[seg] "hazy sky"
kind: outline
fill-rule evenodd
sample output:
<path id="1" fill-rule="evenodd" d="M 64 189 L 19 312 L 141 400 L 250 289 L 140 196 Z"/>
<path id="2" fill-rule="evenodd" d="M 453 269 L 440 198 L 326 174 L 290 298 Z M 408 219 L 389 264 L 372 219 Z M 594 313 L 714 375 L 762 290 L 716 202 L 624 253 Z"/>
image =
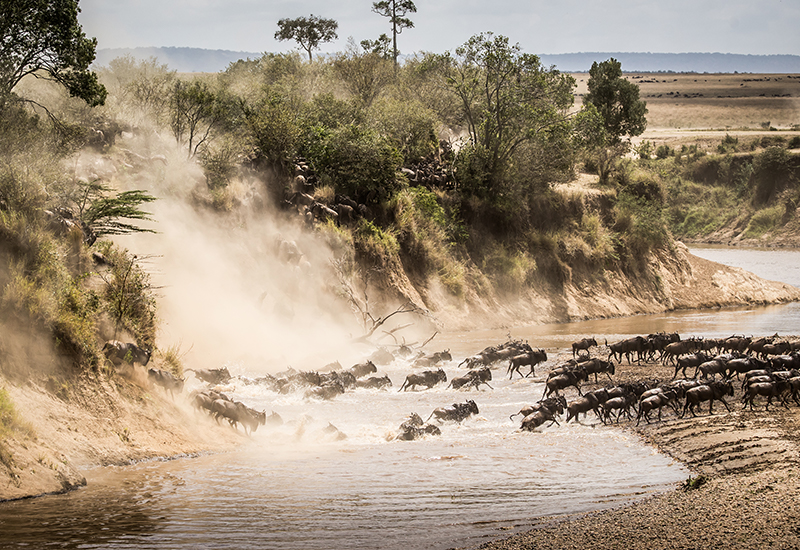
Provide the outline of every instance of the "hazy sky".
<path id="1" fill-rule="evenodd" d="M 657 52 L 661 53 L 710 52 L 746 54 L 800 54 L 800 0 L 416 0 L 417 13 L 410 15 L 416 27 L 403 31 L 398 40 L 399 49 L 406 54 L 423 51 L 441 52 L 454 49 L 478 32 L 489 31 L 507 36 L 529 53 L 544 54 L 584 52 Z M 389 32 L 388 20 L 371 11 L 372 0 L 80 0 L 80 21 L 87 36 L 98 38 L 98 48 L 162 46 L 189 47 L 254 52 L 288 51 L 297 47 L 293 42 L 278 42 L 273 39 L 278 19 L 314 15 L 337 20 L 339 40 L 323 46 L 323 52 L 342 51 L 351 36 L 359 41 Z"/>

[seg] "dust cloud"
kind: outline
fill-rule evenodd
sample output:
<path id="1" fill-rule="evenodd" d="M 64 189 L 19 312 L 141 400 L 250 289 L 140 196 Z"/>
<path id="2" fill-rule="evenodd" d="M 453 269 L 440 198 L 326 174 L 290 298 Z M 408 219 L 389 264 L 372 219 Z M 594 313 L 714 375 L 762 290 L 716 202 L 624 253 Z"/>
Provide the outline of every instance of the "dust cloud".
<path id="1" fill-rule="evenodd" d="M 296 369 L 318 369 L 333 361 L 356 361 L 363 352 L 351 341 L 362 332 L 346 303 L 336 296 L 337 279 L 331 265 L 332 250 L 319 235 L 302 228 L 300 216 L 287 216 L 268 203 L 265 183 L 254 176 L 241 177 L 230 184 L 226 192 L 236 205 L 231 211 L 222 213 L 209 206 L 209 195 L 202 169 L 171 144 L 172 139 L 152 135 L 141 137 L 125 135 L 117 143 L 117 150 L 127 153 L 128 161 L 115 161 L 116 169 L 101 159 L 83 156 L 83 178 L 100 177 L 119 190 L 145 189 L 159 199 L 146 206 L 156 223 L 146 225 L 158 234 L 139 234 L 116 237 L 115 241 L 135 255 L 157 289 L 159 325 L 158 348 L 179 345 L 185 368 L 216 368 L 227 365 L 236 374 L 277 372 L 290 366 Z"/>

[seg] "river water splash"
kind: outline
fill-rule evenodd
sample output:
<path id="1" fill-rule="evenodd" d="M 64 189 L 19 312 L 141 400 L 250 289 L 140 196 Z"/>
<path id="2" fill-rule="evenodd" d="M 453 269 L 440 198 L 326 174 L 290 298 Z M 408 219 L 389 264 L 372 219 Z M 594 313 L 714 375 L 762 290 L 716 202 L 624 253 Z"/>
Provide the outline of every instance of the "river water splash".
<path id="1" fill-rule="evenodd" d="M 88 486 L 70 494 L 0 504 L 0 548 L 237 548 L 324 549 L 333 548 L 436 549 L 474 546 L 531 527 L 547 517 L 576 514 L 618 505 L 673 487 L 689 475 L 684 467 L 646 445 L 637 436 L 599 423 L 592 417 L 576 423 L 542 427 L 533 432 L 518 432 L 520 417 L 508 417 L 541 397 L 544 388 L 539 366 L 533 378 L 508 380 L 504 367 L 494 369 L 493 390 L 462 392 L 439 386 L 427 391 L 397 392 L 406 374 L 413 370 L 402 360 L 379 368 L 379 374 L 388 374 L 395 385 L 387 391 L 358 389 L 329 401 L 306 400 L 301 394 L 279 395 L 258 384 L 237 383 L 229 395 L 261 410 L 278 412 L 286 422 L 277 428 L 260 427 L 245 448 L 235 452 L 87 471 Z M 547 350 L 552 368 L 555 354 L 586 335 L 612 341 L 635 334 L 676 330 L 683 335 L 722 336 L 733 334 L 800 334 L 800 307 L 793 305 L 685 312 L 512 329 L 512 336 Z M 475 399 L 481 412 L 460 424 L 441 424 L 442 435 L 412 442 L 390 440 L 411 411 L 426 418 L 434 408 Z M 450 348 L 455 360 L 444 364 L 448 379 L 465 371 L 457 363 L 463 358 L 507 338 L 508 330 L 447 334 L 427 347 Z M 797 285 L 800 279 L 772 268 L 771 275 L 749 269 L 763 276 Z M 230 364 L 230 371 L 255 378 L 244 365 Z M 776 265 L 800 266 L 791 254 Z M 210 421 L 198 412 L 198 423 Z M 755 264 L 767 264 L 756 256 Z"/>

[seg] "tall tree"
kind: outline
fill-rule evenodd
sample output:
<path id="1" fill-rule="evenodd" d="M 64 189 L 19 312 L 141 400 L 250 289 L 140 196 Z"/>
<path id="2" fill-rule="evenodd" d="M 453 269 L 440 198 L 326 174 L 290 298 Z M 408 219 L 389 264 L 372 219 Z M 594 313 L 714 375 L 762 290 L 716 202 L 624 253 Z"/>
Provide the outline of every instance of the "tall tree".
<path id="1" fill-rule="evenodd" d="M 412 0 L 382 0 L 373 3 L 372 11 L 382 16 L 389 18 L 392 28 L 392 48 L 395 73 L 397 70 L 397 60 L 398 56 L 397 41 L 397 35 L 401 33 L 404 28 L 413 28 L 414 24 L 410 19 L 405 16 L 409 13 L 416 13 L 417 9 Z"/>
<path id="2" fill-rule="evenodd" d="M 311 50 L 318 49 L 321 43 L 330 42 L 338 38 L 336 31 L 338 27 L 338 22 L 332 19 L 327 19 L 315 16 L 312 13 L 308 18 L 304 17 L 300 17 L 293 19 L 281 19 L 278 23 L 279 29 L 274 36 L 278 41 L 291 40 L 296 41 L 308 54 L 310 63 L 313 59 Z"/>
<path id="3" fill-rule="evenodd" d="M 519 45 L 510 45 L 507 37 L 490 33 L 472 36 L 463 46 L 456 49 L 455 56 L 447 53 L 436 63 L 444 66 L 448 85 L 459 98 L 471 144 L 482 152 L 485 190 L 490 190 L 502 178 L 504 170 L 517 150 L 524 145 L 539 140 L 558 128 L 563 127 L 567 120 L 567 110 L 573 103 L 572 91 L 576 83 L 571 76 L 561 73 L 554 68 L 547 69 L 542 66 L 538 56 L 521 52 Z"/>
<path id="4" fill-rule="evenodd" d="M 78 0 L 0 0 L 0 92 L 4 96 L 10 94 L 23 78 L 30 75 L 54 81 L 64 86 L 73 97 L 79 97 L 92 106 L 102 105 L 106 99 L 107 91 L 99 82 L 96 74 L 88 69 L 94 59 L 97 41 L 86 37 L 77 18 L 79 11 Z"/>
<path id="5" fill-rule="evenodd" d="M 590 70 L 590 77 L 588 83 L 588 91 L 583 100 L 584 105 L 590 104 L 594 105 L 604 121 L 604 126 L 610 146 L 621 144 L 623 136 L 636 136 L 642 134 L 646 127 L 646 102 L 639 99 L 639 89 L 638 85 L 623 78 L 620 62 L 613 58 L 600 63 L 594 62 Z"/>

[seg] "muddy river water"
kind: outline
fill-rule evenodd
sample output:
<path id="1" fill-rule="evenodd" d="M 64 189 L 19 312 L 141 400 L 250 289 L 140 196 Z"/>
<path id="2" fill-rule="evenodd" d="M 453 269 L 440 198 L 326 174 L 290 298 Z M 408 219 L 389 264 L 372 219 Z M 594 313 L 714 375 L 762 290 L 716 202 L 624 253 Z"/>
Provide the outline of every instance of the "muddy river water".
<path id="1" fill-rule="evenodd" d="M 580 513 L 618 505 L 671 487 L 688 477 L 688 470 L 626 432 L 589 420 L 519 432 L 519 421 L 508 416 L 542 397 L 543 377 L 508 380 L 503 369 L 496 369 L 493 389 L 466 394 L 439 386 L 427 391 L 397 392 L 410 367 L 399 361 L 380 368 L 395 384 L 389 391 L 356 390 L 330 401 L 305 400 L 301 394 L 281 395 L 257 385 L 237 384 L 231 396 L 261 410 L 278 412 L 286 423 L 276 428 L 260 427 L 246 448 L 233 452 L 86 471 L 88 486 L 69 494 L 0 504 L 0 548 L 198 548 L 317 549 L 372 548 L 413 550 L 469 547 L 525 529 L 550 516 Z M 720 336 L 735 334 L 800 334 L 800 304 L 688 312 L 466 333 L 452 333 L 437 338 L 432 349 L 450 348 L 454 360 L 444 366 L 449 378 L 464 371 L 456 366 L 465 357 L 511 336 L 545 349 L 551 357 L 585 335 L 614 341 L 630 335 L 676 330 L 683 335 Z M 747 269 L 764 277 L 800 286 L 800 252 L 705 248 L 693 250 L 698 256 Z M 481 413 L 459 424 L 442 424 L 442 435 L 414 442 L 390 441 L 399 424 L 413 411 L 426 418 L 434 408 L 468 399 L 475 399 Z"/>

